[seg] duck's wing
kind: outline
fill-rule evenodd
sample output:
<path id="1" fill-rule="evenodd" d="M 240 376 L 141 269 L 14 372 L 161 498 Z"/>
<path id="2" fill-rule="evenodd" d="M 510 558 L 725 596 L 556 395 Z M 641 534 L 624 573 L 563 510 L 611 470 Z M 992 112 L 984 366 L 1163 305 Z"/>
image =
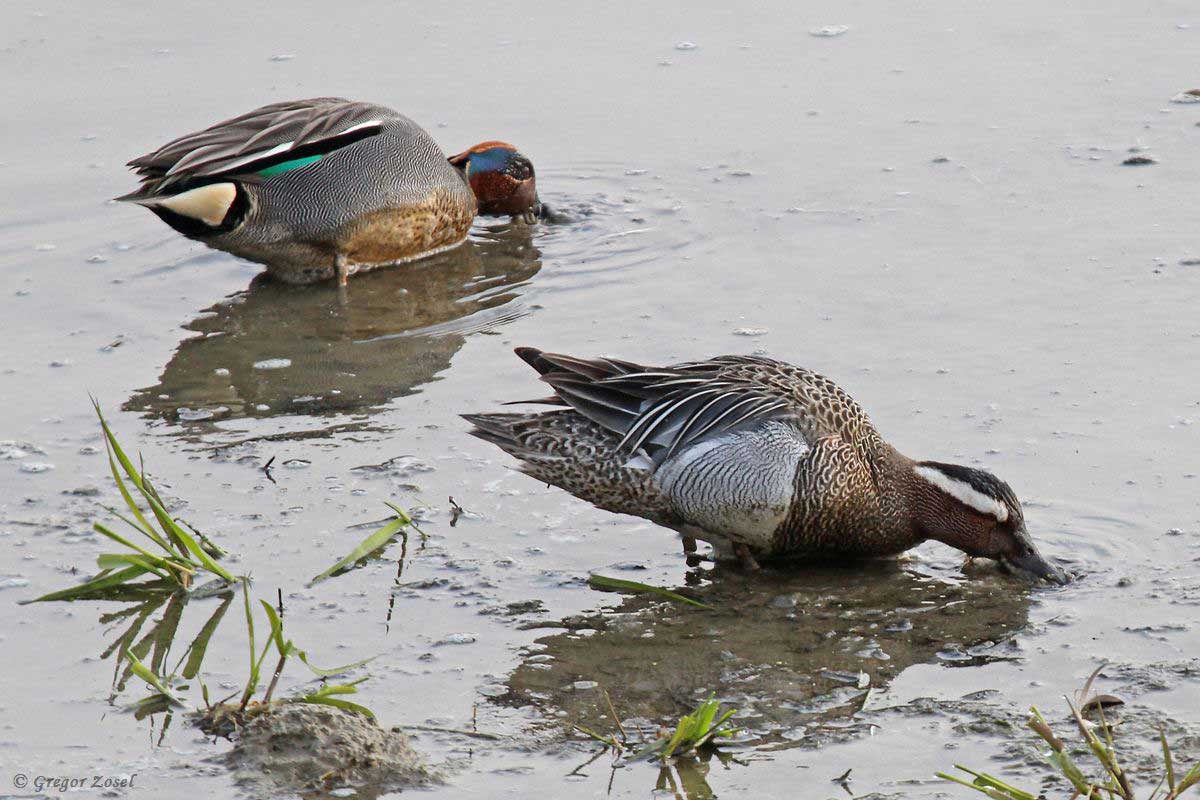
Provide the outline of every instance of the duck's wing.
<path id="1" fill-rule="evenodd" d="M 785 372 L 787 380 L 774 380 L 780 369 L 798 370 L 767 359 L 731 356 L 664 367 L 651 367 L 609 359 L 585 359 L 525 349 L 518 351 L 554 390 L 556 399 L 586 421 L 609 432 L 608 439 L 594 437 L 596 444 L 577 447 L 553 466 L 563 474 L 583 473 L 592 479 L 572 482 L 550 479 L 578 495 L 609 508 L 594 498 L 605 496 L 604 478 L 618 471 L 575 467 L 573 462 L 585 457 L 589 463 L 620 464 L 626 485 L 636 481 L 628 475 L 644 475 L 655 491 L 635 495 L 661 497 L 671 514 L 622 510 L 663 521 L 696 538 L 745 544 L 765 553 L 778 548 L 777 533 L 791 512 L 804 463 L 839 439 L 818 424 L 797 394 L 809 372 Z M 515 453 L 529 463 L 529 456 Z"/>
<path id="2" fill-rule="evenodd" d="M 325 97 L 271 104 L 176 139 L 156 150 L 127 162 L 142 177 L 143 187 L 125 200 L 160 193 L 183 181 L 194 179 L 211 179 L 217 176 L 251 174 L 288 161 L 324 154 L 380 132 L 387 121 L 399 115 L 382 106 L 337 98 Z"/>
<path id="3" fill-rule="evenodd" d="M 778 362 L 748 357 L 729 356 L 659 368 L 610 359 L 586 359 L 523 348 L 517 352 L 538 371 L 555 392 L 554 399 L 620 436 L 617 448 L 632 458 L 640 453 L 650 457 L 655 467 L 692 446 L 733 432 L 755 428 L 771 421 L 801 421 L 806 415 L 788 386 L 754 380 L 754 371 L 774 367 Z M 803 426 L 797 426 L 797 436 L 806 438 Z"/>

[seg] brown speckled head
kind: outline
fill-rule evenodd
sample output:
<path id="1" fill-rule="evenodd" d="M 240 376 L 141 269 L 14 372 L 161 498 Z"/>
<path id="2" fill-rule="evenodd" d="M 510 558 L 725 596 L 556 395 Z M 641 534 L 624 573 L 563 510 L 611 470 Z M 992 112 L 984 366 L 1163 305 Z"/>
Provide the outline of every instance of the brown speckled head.
<path id="1" fill-rule="evenodd" d="M 1012 569 L 1055 583 L 1066 583 L 1066 574 L 1041 557 L 1026 529 L 1021 504 L 1007 484 L 986 471 L 958 465 L 926 461 L 914 464 L 913 486 L 914 519 L 922 534 L 955 547 L 970 555 L 995 559 Z"/>
<path id="2" fill-rule="evenodd" d="M 476 197 L 480 215 L 521 217 L 530 222 L 536 218 L 539 209 L 534 168 L 530 161 L 510 144 L 499 141 L 486 141 L 450 158 L 449 162 L 462 172 Z"/>

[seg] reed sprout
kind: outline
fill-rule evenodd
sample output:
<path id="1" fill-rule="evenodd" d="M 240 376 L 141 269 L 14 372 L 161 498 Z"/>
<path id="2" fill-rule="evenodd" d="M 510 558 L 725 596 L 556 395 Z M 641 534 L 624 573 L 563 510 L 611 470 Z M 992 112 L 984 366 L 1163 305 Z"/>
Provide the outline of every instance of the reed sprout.
<path id="1" fill-rule="evenodd" d="M 1037 707 L 1031 707 L 1027 725 L 1047 747 L 1043 757 L 1071 786 L 1071 799 L 1100 800 L 1138 800 L 1138 796 L 1120 759 L 1110 725 L 1105 717 L 1104 707 L 1120 700 L 1110 695 L 1093 695 L 1091 688 L 1103 665 L 1092 673 L 1074 701 L 1066 699 L 1071 720 L 1079 737 L 1095 764 L 1089 774 L 1074 758 L 1066 741 L 1057 735 Z M 996 776 L 956 764 L 954 768 L 963 774 L 936 773 L 937 777 L 962 785 L 995 800 L 1038 800 L 1046 795 L 1018 788 Z M 1159 738 L 1163 762 L 1161 776 L 1148 800 L 1176 800 L 1191 788 L 1200 785 L 1200 762 L 1180 777 L 1164 730 L 1160 729 Z M 1093 708 L 1100 718 L 1098 724 L 1085 719 L 1085 712 Z"/>

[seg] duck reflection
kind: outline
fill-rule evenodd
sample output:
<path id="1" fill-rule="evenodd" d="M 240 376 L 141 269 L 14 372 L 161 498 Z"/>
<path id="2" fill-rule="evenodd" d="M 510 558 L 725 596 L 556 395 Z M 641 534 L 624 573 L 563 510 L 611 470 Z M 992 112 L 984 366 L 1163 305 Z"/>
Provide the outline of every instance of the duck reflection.
<path id="1" fill-rule="evenodd" d="M 882 688 L 910 665 L 935 662 L 951 666 L 1016 658 L 1012 635 L 1028 622 L 1029 595 L 1000 576 L 983 576 L 963 583 L 950 583 L 893 563 L 879 563 L 843 570 L 816 568 L 783 574 L 722 573 L 701 589 L 679 589 L 709 606 L 701 609 L 646 596 L 629 596 L 616 611 L 565 619 L 567 631 L 543 638 L 508 679 L 509 692 L 496 702 L 539 708 L 542 716 L 603 733 L 614 729 L 604 689 L 627 729 L 671 725 L 710 694 L 727 706 L 740 709 L 734 722 L 757 743 L 786 743 L 844 726 L 866 703 L 870 690 Z"/>
<path id="2" fill-rule="evenodd" d="M 494 327 L 527 313 L 516 299 L 541 266 L 540 253 L 532 242 L 530 226 L 514 223 L 478 232 L 459 248 L 421 261 L 360 275 L 346 290 L 330 286 L 295 287 L 264 280 L 206 310 L 185 328 L 198 334 L 181 342 L 156 385 L 136 391 L 124 407 L 164 419 L 186 422 L 214 418 L 343 412 L 375 407 L 413 392 L 445 370 L 470 333 Z"/>

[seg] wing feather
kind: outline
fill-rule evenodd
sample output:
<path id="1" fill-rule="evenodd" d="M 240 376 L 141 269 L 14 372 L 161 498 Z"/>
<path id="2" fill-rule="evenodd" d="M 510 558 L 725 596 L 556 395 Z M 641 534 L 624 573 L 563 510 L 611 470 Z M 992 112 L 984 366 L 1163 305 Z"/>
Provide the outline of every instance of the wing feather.
<path id="1" fill-rule="evenodd" d="M 155 194 L 176 183 L 192 178 L 208 178 L 253 172 L 294 155 L 310 155 L 329 151 L 380 131 L 387 120 L 399 117 L 394 111 L 377 105 L 336 98 L 314 98 L 269 105 L 173 140 L 154 151 L 133 159 L 129 163 L 143 179 L 143 188 L 136 194 L 143 196 Z"/>
<path id="2" fill-rule="evenodd" d="M 744 357 L 723 357 L 707 362 L 691 362 L 670 367 L 647 367 L 612 359 L 586 359 L 521 347 L 518 354 L 540 372 L 561 402 L 620 436 L 617 450 L 631 457 L 644 452 L 650 456 L 656 466 L 690 446 L 718 436 L 774 420 L 794 418 L 796 397 L 773 383 L 755 381 L 752 375 L 734 375 L 733 368 L 776 363 Z"/>

